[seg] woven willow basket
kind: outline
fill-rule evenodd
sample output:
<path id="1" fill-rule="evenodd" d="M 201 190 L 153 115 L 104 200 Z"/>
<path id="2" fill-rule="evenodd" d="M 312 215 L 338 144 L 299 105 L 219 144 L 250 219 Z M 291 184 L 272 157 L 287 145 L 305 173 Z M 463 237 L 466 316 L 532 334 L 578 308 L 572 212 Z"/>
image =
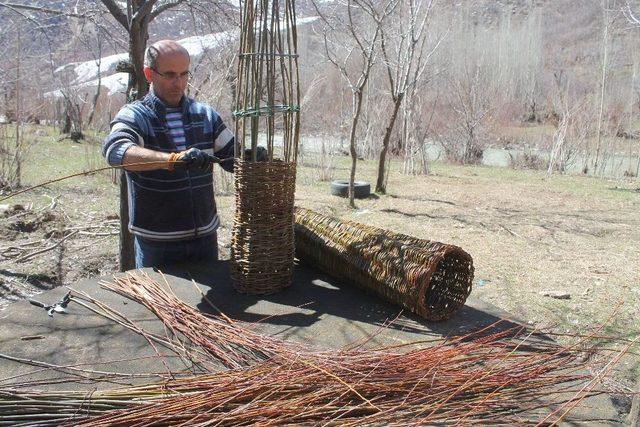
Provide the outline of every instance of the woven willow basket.
<path id="1" fill-rule="evenodd" d="M 250 294 L 264 294 L 275 293 L 289 286 L 292 280 L 294 253 L 294 234 L 293 225 L 296 164 L 279 161 L 265 162 L 250 162 L 237 159 L 234 168 L 236 195 L 236 212 L 232 231 L 231 252 L 231 272 L 232 284 L 238 292 Z"/>
<path id="2" fill-rule="evenodd" d="M 295 208 L 295 241 L 297 257 L 348 284 L 352 283 L 376 294 L 388 301 L 399 305 L 431 321 L 438 321 L 448 319 L 463 306 L 471 291 L 474 269 L 471 256 L 459 247 L 420 239 L 349 221 L 342 221 L 302 208 Z"/>

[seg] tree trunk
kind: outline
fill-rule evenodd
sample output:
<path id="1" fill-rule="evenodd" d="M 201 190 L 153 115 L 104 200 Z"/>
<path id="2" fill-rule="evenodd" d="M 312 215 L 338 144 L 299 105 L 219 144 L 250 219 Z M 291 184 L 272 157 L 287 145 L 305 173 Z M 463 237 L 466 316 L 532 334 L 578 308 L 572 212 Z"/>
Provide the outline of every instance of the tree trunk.
<path id="1" fill-rule="evenodd" d="M 84 137 L 82 130 L 83 125 L 82 122 L 82 118 L 81 107 L 77 104 L 70 104 L 71 117 L 71 121 L 72 127 L 71 125 L 70 139 L 77 142 L 83 139 Z"/>
<path id="2" fill-rule="evenodd" d="M 598 168 L 600 159 L 600 154 L 602 139 L 602 126 L 604 106 L 605 92 L 608 56 L 608 47 L 609 27 L 607 11 L 608 9 L 608 1 L 603 0 L 602 5 L 604 15 L 604 26 L 602 42 L 603 44 L 603 55 L 601 67 L 601 76 L 599 108 L 598 116 L 596 148 L 594 166 L 593 172 L 595 176 L 598 172 Z"/>
<path id="3" fill-rule="evenodd" d="M 466 164 L 470 163 L 471 155 L 472 148 L 473 148 L 475 144 L 475 140 L 474 129 L 473 127 L 470 127 L 468 133 L 468 138 L 464 146 L 462 164 Z"/>
<path id="4" fill-rule="evenodd" d="M 352 124 L 350 134 L 350 152 L 352 161 L 349 184 L 349 204 L 352 208 L 356 208 L 354 198 L 354 184 L 355 178 L 357 157 L 356 148 L 356 132 L 362 105 L 362 91 L 358 90 L 354 95 L 355 109 L 352 119 Z"/>
<path id="5" fill-rule="evenodd" d="M 403 173 L 415 174 L 415 161 L 414 157 L 417 153 L 416 148 L 417 145 L 415 140 L 410 133 L 409 126 L 411 116 L 411 112 L 407 109 L 406 102 L 404 102 L 403 107 L 401 127 L 402 127 L 401 132 L 404 148 L 405 146 L 404 152 Z M 385 180 L 385 185 L 389 181 Z"/>
<path id="6" fill-rule="evenodd" d="M 98 79 L 96 91 L 93 98 L 91 110 L 89 116 L 87 120 L 87 123 L 88 127 L 92 123 L 100 95 L 101 91 L 101 71 L 99 66 L 98 68 Z"/>
<path id="7" fill-rule="evenodd" d="M 375 191 L 382 194 L 386 193 L 385 176 L 385 169 L 386 155 L 388 151 L 389 144 L 391 136 L 400 106 L 404 95 L 402 93 L 397 96 L 395 100 L 393 112 L 384 136 L 383 143 L 383 147 L 380 153 L 376 186 Z"/>
<path id="8" fill-rule="evenodd" d="M 144 54 L 148 38 L 148 17 L 140 22 L 133 22 L 130 31 L 129 51 L 130 55 L 130 60 L 133 67 L 134 73 L 130 74 L 128 89 L 128 96 L 130 100 L 140 99 L 148 93 L 149 86 L 145 79 L 143 71 L 144 65 Z"/>
<path id="9" fill-rule="evenodd" d="M 21 169 L 22 155 L 21 132 L 20 134 L 22 117 L 21 106 L 21 101 L 22 97 L 21 88 L 21 57 L 22 53 L 21 32 L 21 26 L 18 26 L 17 33 L 17 45 L 16 49 L 17 53 L 16 57 L 17 61 L 16 66 L 16 84 L 15 113 L 16 126 L 15 133 L 15 166 L 16 175 L 15 184 L 18 188 L 21 187 Z"/>
<path id="10" fill-rule="evenodd" d="M 147 94 L 149 87 L 143 74 L 144 60 L 144 53 L 148 37 L 148 17 L 146 17 L 140 22 L 133 22 L 129 31 L 129 46 L 130 60 L 133 67 L 134 73 L 130 73 L 126 99 L 130 102 L 136 99 L 140 99 Z M 123 170 L 120 177 L 120 254 L 119 265 L 120 271 L 126 271 L 135 268 L 134 240 L 128 229 L 129 217 L 128 193 L 126 174 Z"/>

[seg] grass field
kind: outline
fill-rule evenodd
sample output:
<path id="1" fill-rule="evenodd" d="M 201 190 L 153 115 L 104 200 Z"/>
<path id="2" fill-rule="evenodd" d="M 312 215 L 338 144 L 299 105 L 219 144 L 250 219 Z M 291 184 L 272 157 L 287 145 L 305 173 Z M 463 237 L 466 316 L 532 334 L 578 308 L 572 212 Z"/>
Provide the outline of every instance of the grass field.
<path id="1" fill-rule="evenodd" d="M 436 163 L 430 176 L 412 176 L 400 174 L 401 164 L 392 161 L 387 194 L 357 201 L 357 210 L 349 208 L 346 200 L 329 195 L 329 181 L 319 181 L 318 159 L 308 155 L 298 170 L 296 204 L 342 218 L 354 220 L 414 236 L 459 245 L 473 256 L 475 268 L 474 295 L 535 326 L 552 326 L 559 332 L 583 332 L 607 322 L 607 332 L 627 338 L 637 338 L 640 327 L 640 182 L 635 179 L 610 180 L 572 176 L 546 176 L 542 172 L 472 166 L 460 166 Z M 83 277 L 113 272 L 117 267 L 117 191 L 110 170 L 53 184 L 2 202 L 8 205 L 0 229 L 0 308 L 12 299 L 25 297 L 43 289 L 70 283 Z M 30 150 L 24 168 L 23 185 L 27 186 L 69 174 L 103 166 L 98 142 L 78 144 L 67 140 L 59 141 L 47 127 L 29 129 Z M 228 257 L 234 201 L 232 180 L 218 170 L 215 187 L 222 224 L 219 235 L 222 257 Z M 22 248 L 22 254 L 58 242 L 66 229 L 82 230 L 61 245 L 26 262 L 5 258 L 8 248 Z M 367 160 L 358 162 L 358 179 L 375 182 L 377 162 Z M 347 179 L 350 159 L 336 156 L 332 173 L 334 179 Z M 546 290 L 567 292 L 571 299 L 555 299 L 540 294 Z M 629 357 L 624 371 L 631 377 L 636 361 Z M 25 211 L 14 211 L 13 205 L 24 206 Z"/>

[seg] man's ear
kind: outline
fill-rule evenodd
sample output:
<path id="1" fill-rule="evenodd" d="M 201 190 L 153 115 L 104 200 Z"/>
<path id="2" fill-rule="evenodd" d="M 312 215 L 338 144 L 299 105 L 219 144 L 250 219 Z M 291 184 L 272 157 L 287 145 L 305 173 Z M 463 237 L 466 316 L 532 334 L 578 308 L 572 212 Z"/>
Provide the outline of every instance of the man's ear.
<path id="1" fill-rule="evenodd" d="M 148 83 L 151 83 L 152 81 L 151 77 L 152 73 L 152 69 L 150 67 L 146 66 L 144 66 L 143 71 L 145 77 Z"/>

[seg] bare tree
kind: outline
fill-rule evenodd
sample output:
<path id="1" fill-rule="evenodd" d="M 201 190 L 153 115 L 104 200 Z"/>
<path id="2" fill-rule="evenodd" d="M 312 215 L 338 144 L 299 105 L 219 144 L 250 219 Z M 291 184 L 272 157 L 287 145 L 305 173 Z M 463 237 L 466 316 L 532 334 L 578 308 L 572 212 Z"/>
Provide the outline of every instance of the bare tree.
<path id="1" fill-rule="evenodd" d="M 456 118 L 452 128 L 453 132 L 451 144 L 445 148 L 451 158 L 465 164 L 476 162 L 480 157 L 482 152 L 481 143 L 481 130 L 494 108 L 493 103 L 493 97 L 485 83 L 482 67 L 476 64 L 464 68 L 461 80 L 449 79 L 449 86 L 452 97 L 451 109 L 455 114 Z"/>
<path id="2" fill-rule="evenodd" d="M 18 24 L 16 42 L 16 56 L 15 103 L 15 157 L 16 179 L 16 186 L 21 187 L 21 169 L 22 161 L 21 157 L 22 151 L 21 147 L 22 143 L 21 133 L 22 119 L 22 105 L 21 101 L 23 95 L 21 89 L 21 69 L 22 41 L 21 26 Z"/>
<path id="3" fill-rule="evenodd" d="M 629 1 L 625 1 L 625 2 L 622 8 L 622 11 L 629 23 L 631 23 L 635 28 L 640 28 L 640 5 L 636 0 L 635 2 Z M 634 3 L 638 3 L 638 4 L 633 5 Z"/>
<path id="4" fill-rule="evenodd" d="M 553 137 L 553 143 L 552 148 L 549 154 L 549 160 L 547 170 L 547 176 L 550 176 L 555 170 L 564 171 L 566 167 L 565 156 L 563 153 L 567 144 L 567 142 L 570 124 L 572 117 L 580 105 L 578 105 L 572 108 L 567 104 L 565 98 L 565 102 L 555 111 L 559 112 L 560 117 L 556 131 Z"/>
<path id="5" fill-rule="evenodd" d="M 602 0 L 603 25 L 602 34 L 602 54 L 600 72 L 601 76 L 600 83 L 599 97 L 598 114 L 598 123 L 596 137 L 596 148 L 594 162 L 594 173 L 597 173 L 600 159 L 602 140 L 602 129 L 606 90 L 606 85 L 608 72 L 610 27 L 612 23 L 612 20 L 610 16 L 609 4 L 609 0 Z"/>
<path id="6" fill-rule="evenodd" d="M 163 12 L 182 3 L 184 0 L 126 0 L 126 8 L 122 8 L 115 0 L 100 0 L 104 6 L 115 20 L 124 28 L 128 36 L 128 49 L 131 66 L 129 82 L 127 91 L 128 99 L 139 99 L 148 93 L 148 84 L 143 74 L 144 60 L 144 53 L 149 36 L 148 28 L 150 23 Z"/>
<path id="7" fill-rule="evenodd" d="M 94 118 L 97 105 L 101 94 L 102 72 L 101 68 L 104 49 L 105 36 L 99 26 L 93 25 L 88 25 L 84 21 L 79 36 L 79 41 L 91 54 L 95 62 L 97 70 L 97 81 L 96 90 L 93 95 L 91 104 L 89 108 L 89 115 L 86 121 L 87 125 L 91 125 Z"/>
<path id="8" fill-rule="evenodd" d="M 429 161 L 429 154 L 427 150 L 427 139 L 430 132 L 434 116 L 438 103 L 438 96 L 431 102 L 427 99 L 422 97 L 427 94 L 418 85 L 414 85 L 409 91 L 402 106 L 403 129 L 402 136 L 405 149 L 403 169 L 403 173 L 408 174 L 412 174 L 421 173 L 427 176 L 430 172 Z M 418 156 L 420 161 L 420 168 L 415 167 L 415 156 Z"/>
<path id="9" fill-rule="evenodd" d="M 3 31 L 0 35 L 0 49 L 4 52 L 5 56 L 0 67 L 0 86 L 3 90 L 2 124 L 13 122 L 14 126 L 7 125 L 3 130 L 0 145 L 0 187 L 14 188 L 22 186 L 22 167 L 29 148 L 28 139 L 24 137 L 24 123 L 29 122 L 36 122 L 40 120 L 42 111 L 40 78 L 42 73 L 49 68 L 41 63 L 43 46 L 40 38 L 42 33 L 39 27 L 40 23 L 25 18 L 21 12 L 13 9 L 0 7 L 0 18 L 4 24 Z"/>
<path id="10" fill-rule="evenodd" d="M 634 112 L 634 108 L 639 99 L 638 90 L 640 87 L 638 84 L 638 76 L 639 56 L 637 50 L 635 50 L 631 53 L 632 61 L 632 72 L 629 77 L 630 77 L 628 88 L 632 90 L 626 90 L 628 100 L 626 108 L 627 108 L 627 130 L 622 132 L 622 136 L 627 139 L 628 149 L 628 165 L 625 174 L 628 176 L 638 176 L 638 170 L 640 167 L 640 152 L 636 157 L 636 167 L 634 171 L 632 158 L 634 157 L 633 150 L 633 144 L 638 134 L 632 130 L 633 124 L 633 120 L 635 116 Z M 631 40 L 635 41 L 636 45 L 640 39 L 640 35 L 635 32 L 631 35 Z"/>
<path id="11" fill-rule="evenodd" d="M 357 159 L 356 142 L 357 133 L 363 102 L 363 91 L 369 79 L 373 65 L 376 59 L 376 45 L 381 32 L 382 25 L 398 4 L 398 0 L 385 0 L 381 6 L 372 0 L 347 0 L 346 7 L 346 22 L 340 22 L 341 16 L 335 12 L 330 19 L 322 13 L 314 0 L 313 5 L 325 24 L 323 31 L 324 45 L 324 52 L 328 61 L 336 67 L 351 90 L 352 100 L 351 124 L 349 133 L 350 153 L 352 161 L 349 182 L 349 205 L 355 209 L 354 192 L 354 185 Z M 343 33 L 338 28 L 347 28 Z"/>
<path id="12" fill-rule="evenodd" d="M 632 401 L 631 409 L 628 420 L 629 425 L 637 425 L 640 421 L 640 378 L 636 378 L 636 393 Z M 626 2 L 626 8 L 624 9 L 625 15 L 630 23 L 636 28 L 640 28 L 640 14 L 637 12 L 640 8 L 637 4 L 636 7 L 632 6 L 631 2 Z M 638 157 L 638 162 L 636 176 L 640 170 L 640 151 Z M 635 67 L 634 69 L 634 75 L 635 73 Z"/>
<path id="13" fill-rule="evenodd" d="M 8 25 L 15 38 L 11 39 L 14 49 L 6 49 L 7 53 L 11 52 L 5 63 L 7 67 L 3 72 L 6 87 L 4 115 L 3 121 L 9 123 L 12 119 L 15 123 L 13 135 L 10 135 L 10 125 L 3 126 L 0 135 L 0 189 L 21 187 L 21 169 L 23 158 L 22 115 L 23 117 L 22 94 L 22 69 L 23 65 L 22 36 L 22 25 L 18 22 L 17 25 Z"/>
<path id="14" fill-rule="evenodd" d="M 386 158 L 390 141 L 399 110 L 408 91 L 423 75 L 429 59 L 440 44 L 442 37 L 438 38 L 434 44 L 427 49 L 427 38 L 425 33 L 433 5 L 435 0 L 408 0 L 408 5 L 405 1 L 395 10 L 394 19 L 387 20 L 387 25 L 381 27 L 381 48 L 389 85 L 389 91 L 393 104 L 392 110 L 384 136 L 379 158 L 377 179 L 375 191 L 379 193 L 386 193 L 385 174 Z M 391 42 L 393 49 L 388 49 Z"/>
<path id="15" fill-rule="evenodd" d="M 63 119 L 60 130 L 62 134 L 68 134 L 70 139 L 77 141 L 83 139 L 82 104 L 84 100 L 82 100 L 77 90 L 68 86 L 60 90 L 62 98 L 63 110 Z"/>

